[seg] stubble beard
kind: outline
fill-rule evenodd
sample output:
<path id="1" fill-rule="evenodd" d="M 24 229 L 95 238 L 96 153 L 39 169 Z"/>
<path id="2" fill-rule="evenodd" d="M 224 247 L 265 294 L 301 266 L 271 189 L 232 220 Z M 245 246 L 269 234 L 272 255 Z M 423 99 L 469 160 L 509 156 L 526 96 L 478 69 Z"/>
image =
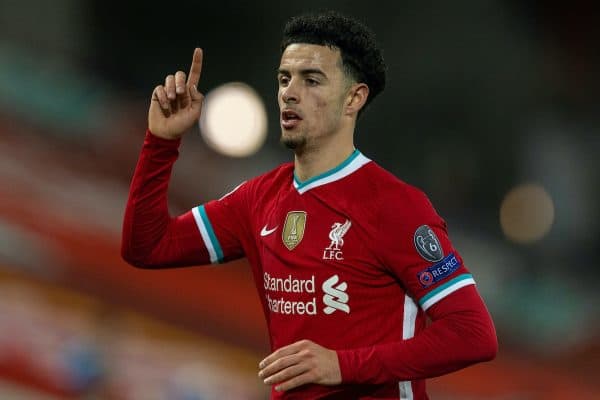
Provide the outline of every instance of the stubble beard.
<path id="1" fill-rule="evenodd" d="M 285 147 L 296 152 L 302 152 L 306 145 L 307 140 L 305 135 L 301 135 L 294 137 L 285 136 L 283 131 L 280 139 L 280 143 Z"/>

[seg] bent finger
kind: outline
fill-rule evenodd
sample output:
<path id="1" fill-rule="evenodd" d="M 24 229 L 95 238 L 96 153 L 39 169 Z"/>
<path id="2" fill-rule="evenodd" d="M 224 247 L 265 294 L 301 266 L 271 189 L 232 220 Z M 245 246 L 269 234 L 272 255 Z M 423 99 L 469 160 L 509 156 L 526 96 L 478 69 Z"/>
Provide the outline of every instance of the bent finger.
<path id="1" fill-rule="evenodd" d="M 288 356 L 297 352 L 302 348 L 303 341 L 299 341 L 286 346 L 280 348 L 268 356 L 259 363 L 259 368 L 262 369 L 269 365 L 278 359 L 283 357 Z"/>
<path id="2" fill-rule="evenodd" d="M 177 71 L 175 75 L 175 79 L 176 91 L 177 95 L 187 94 L 186 93 L 186 74 L 182 71 Z"/>
<path id="3" fill-rule="evenodd" d="M 313 383 L 312 375 L 309 370 L 305 372 L 300 374 L 286 381 L 275 386 L 275 391 L 285 391 L 290 390 L 309 383 Z"/>
<path id="4" fill-rule="evenodd" d="M 277 384 L 282 382 L 287 381 L 304 373 L 308 371 L 308 366 L 301 364 L 295 364 L 283 369 L 275 374 L 268 377 L 263 380 L 265 384 L 274 385 L 272 384 Z"/>
<path id="5" fill-rule="evenodd" d="M 259 373 L 259 377 L 265 379 L 278 373 L 278 372 L 296 364 L 299 364 L 300 360 L 296 353 L 291 355 L 282 357 L 275 360 L 265 366 Z"/>
<path id="6" fill-rule="evenodd" d="M 153 101 L 158 101 L 162 109 L 167 110 L 169 109 L 169 102 L 164 86 L 160 85 L 159 85 L 154 89 L 153 96 Z"/>
<path id="7" fill-rule="evenodd" d="M 165 87 L 168 98 L 172 101 L 175 100 L 176 96 L 175 83 L 175 79 L 174 75 L 168 75 L 165 80 Z"/>

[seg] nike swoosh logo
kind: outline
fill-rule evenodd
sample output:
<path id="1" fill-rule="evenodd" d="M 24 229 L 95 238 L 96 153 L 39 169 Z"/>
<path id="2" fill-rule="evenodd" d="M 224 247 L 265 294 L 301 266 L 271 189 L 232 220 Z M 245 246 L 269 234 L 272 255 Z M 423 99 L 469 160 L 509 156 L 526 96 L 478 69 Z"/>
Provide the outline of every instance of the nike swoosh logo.
<path id="1" fill-rule="evenodd" d="M 260 233 L 261 236 L 266 236 L 274 232 L 278 227 L 278 226 L 269 230 L 267 230 L 267 223 L 262 229 Z"/>

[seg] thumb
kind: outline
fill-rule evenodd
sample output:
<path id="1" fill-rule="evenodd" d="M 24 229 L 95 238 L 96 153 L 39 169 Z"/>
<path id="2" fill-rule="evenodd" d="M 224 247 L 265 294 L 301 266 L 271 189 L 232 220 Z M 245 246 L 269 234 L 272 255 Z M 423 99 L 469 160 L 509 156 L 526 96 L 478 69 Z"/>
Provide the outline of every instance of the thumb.
<path id="1" fill-rule="evenodd" d="M 202 94 L 203 93 L 200 93 L 195 85 L 191 85 L 189 89 L 189 94 L 193 101 L 202 101 L 204 97 Z"/>
<path id="2" fill-rule="evenodd" d="M 201 109 L 204 98 L 204 95 L 198 91 L 197 87 L 195 85 L 191 85 L 189 89 L 189 93 L 192 101 L 191 100 L 191 105 L 192 109 L 197 109 L 198 111 Z"/>

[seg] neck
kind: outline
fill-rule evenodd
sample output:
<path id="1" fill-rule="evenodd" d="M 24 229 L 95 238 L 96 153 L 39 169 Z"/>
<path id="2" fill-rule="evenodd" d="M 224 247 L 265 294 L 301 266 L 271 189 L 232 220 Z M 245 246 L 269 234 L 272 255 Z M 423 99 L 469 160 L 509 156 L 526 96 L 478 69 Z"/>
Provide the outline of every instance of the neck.
<path id="1" fill-rule="evenodd" d="M 355 149 L 352 134 L 341 137 L 333 137 L 325 143 L 320 143 L 319 145 L 309 149 L 305 149 L 301 152 L 296 152 L 295 157 L 295 173 L 298 179 L 303 182 L 311 178 L 334 168 L 340 164 L 350 156 Z"/>

